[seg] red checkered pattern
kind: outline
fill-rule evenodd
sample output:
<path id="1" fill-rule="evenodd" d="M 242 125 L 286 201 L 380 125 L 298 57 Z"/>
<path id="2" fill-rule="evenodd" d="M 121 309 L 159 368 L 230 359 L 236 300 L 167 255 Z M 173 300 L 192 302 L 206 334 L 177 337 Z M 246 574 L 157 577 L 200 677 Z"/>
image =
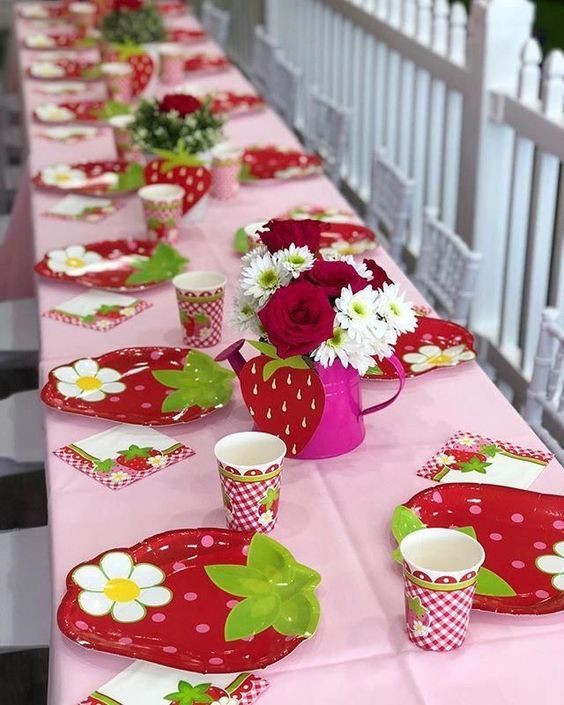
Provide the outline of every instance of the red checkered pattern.
<path id="1" fill-rule="evenodd" d="M 424 466 L 416 472 L 420 476 L 429 479 L 435 479 L 438 473 L 444 469 L 444 466 L 437 462 L 437 456 L 448 454 L 455 449 L 479 452 L 480 446 L 494 444 L 503 450 L 523 458 L 532 458 L 547 463 L 554 457 L 553 454 L 547 451 L 530 449 L 521 447 L 506 441 L 494 440 L 478 435 L 461 431 L 458 431 L 450 438 Z M 460 443 L 460 439 L 470 439 L 474 442 L 472 444 Z"/>
<path id="2" fill-rule="evenodd" d="M 235 198 L 239 190 L 240 183 L 238 177 L 240 168 L 240 164 L 226 166 L 217 166 L 212 168 L 212 183 L 210 193 L 211 197 L 221 200 L 229 200 Z"/>
<path id="3" fill-rule="evenodd" d="M 415 585 L 404 574 L 407 628 L 409 639 L 420 648 L 433 651 L 449 651 L 462 645 L 467 632 L 473 596 L 475 591 L 476 584 L 459 590 L 448 591 L 432 590 Z M 410 611 L 408 605 L 408 598 L 418 598 L 420 605 L 427 611 L 420 619 Z"/>
<path id="4" fill-rule="evenodd" d="M 79 317 L 68 315 L 61 311 L 54 310 L 50 310 L 44 313 L 43 317 L 51 318 L 68 324 L 104 332 L 112 329 L 121 323 L 129 319 L 152 306 L 148 301 L 139 300 L 130 306 L 122 307 L 125 309 L 133 309 L 129 315 L 121 315 L 112 318 L 104 317 L 97 317 L 93 322 L 85 322 Z"/>
<path id="5" fill-rule="evenodd" d="M 260 520 L 264 514 L 261 510 L 260 502 L 266 495 L 268 489 L 280 490 L 280 473 L 274 477 L 266 480 L 259 480 L 255 482 L 242 482 L 220 475 L 223 493 L 228 499 L 231 506 L 225 506 L 226 517 L 228 528 L 238 530 L 251 530 L 261 532 L 269 532 L 276 526 L 277 512 L 273 512 L 270 521 Z"/>
<path id="6" fill-rule="evenodd" d="M 182 445 L 169 453 L 163 452 L 167 459 L 167 463 L 161 467 L 157 467 L 144 471 L 136 471 L 129 468 L 123 468 L 116 466 L 115 471 L 123 472 L 128 476 L 118 481 L 111 480 L 111 473 L 103 473 L 95 471 L 95 467 L 93 462 L 83 457 L 69 446 L 62 447 L 54 451 L 54 454 L 65 462 L 91 477 L 110 489 L 117 490 L 121 489 L 139 480 L 143 479 L 172 465 L 194 455 L 195 451 L 187 446 Z"/>
<path id="7" fill-rule="evenodd" d="M 231 693 L 230 697 L 237 699 L 240 705 L 252 705 L 259 696 L 269 687 L 269 683 L 263 678 L 251 674 L 236 691 Z"/>
<path id="8" fill-rule="evenodd" d="M 214 301 L 204 302 L 195 302 L 182 300 L 182 296 L 197 296 L 190 292 L 178 292 L 178 304 L 180 311 L 192 318 L 198 314 L 204 314 L 208 318 L 210 323 L 209 327 L 202 328 L 194 333 L 190 335 L 187 327 L 188 323 L 184 325 L 184 335 L 183 340 L 186 345 L 192 347 L 207 347 L 215 345 L 220 342 L 222 333 L 223 312 L 224 306 L 224 296 Z M 214 296 L 223 292 L 222 288 L 212 291 L 198 292 L 197 297 L 203 297 Z"/>
<path id="9" fill-rule="evenodd" d="M 112 75 L 106 76 L 106 85 L 111 99 L 117 101 L 124 103 L 131 103 L 133 96 L 133 81 L 131 73 L 124 75 Z"/>

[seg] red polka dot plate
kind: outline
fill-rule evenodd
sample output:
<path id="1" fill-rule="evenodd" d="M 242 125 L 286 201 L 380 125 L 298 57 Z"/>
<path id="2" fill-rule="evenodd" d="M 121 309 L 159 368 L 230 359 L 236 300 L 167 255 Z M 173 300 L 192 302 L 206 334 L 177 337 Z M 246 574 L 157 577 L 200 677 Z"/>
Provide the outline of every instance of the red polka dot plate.
<path id="1" fill-rule="evenodd" d="M 37 187 L 66 193 L 76 193 L 95 196 L 117 196 L 136 191 L 145 184 L 144 169 L 140 164 L 117 160 L 111 161 L 87 162 L 72 164 L 56 164 L 45 167 L 38 171 L 32 179 L 32 183 Z"/>
<path id="2" fill-rule="evenodd" d="M 57 614 L 59 628 L 70 639 L 84 647 L 152 662 L 179 669 L 204 673 L 234 673 L 262 668 L 281 659 L 315 633 L 321 610 L 315 592 L 321 578 L 317 572 L 299 563 L 285 547 L 265 535 L 212 528 L 208 529 L 180 529 L 153 536 L 129 548 L 111 549 L 75 567 L 67 576 L 66 591 Z"/>
<path id="3" fill-rule="evenodd" d="M 241 182 L 245 184 L 253 184 L 258 183 L 266 184 L 276 181 L 284 181 L 303 178 L 322 173 L 323 167 L 323 161 L 318 155 L 291 148 L 287 149 L 274 146 L 250 146 L 244 150 L 240 175 Z"/>
<path id="4" fill-rule="evenodd" d="M 112 104 L 100 99 L 99 101 L 72 101 L 60 103 L 51 103 L 38 106 L 33 112 L 34 119 L 43 124 L 92 123 L 105 123 L 110 116 L 111 118 Z"/>
<path id="5" fill-rule="evenodd" d="M 395 349 L 395 354 L 401 360 L 407 378 L 416 377 L 441 368 L 451 368 L 476 358 L 473 336 L 467 329 L 453 322 L 437 318 L 423 317 L 418 317 L 418 325 L 414 332 L 404 334 L 399 337 Z M 375 365 L 365 374 L 364 379 L 375 380 L 397 380 L 397 374 L 389 360 L 379 360 L 375 358 Z"/>
<path id="6" fill-rule="evenodd" d="M 475 609 L 515 615 L 540 615 L 564 611 L 564 497 L 502 486 L 465 483 L 451 483 L 422 490 L 395 510 L 392 522 L 392 532 L 399 543 L 405 535 L 424 527 L 454 527 L 477 538 L 484 548 L 486 556 L 484 565 L 479 574 L 474 604 Z"/>
<path id="7" fill-rule="evenodd" d="M 184 348 L 162 347 L 136 347 L 115 350 L 94 358 L 86 357 L 58 366 L 49 372 L 48 380 L 41 392 L 42 402 L 61 411 L 133 424 L 149 425 L 166 425 L 189 422 L 210 414 L 226 405 L 231 398 L 234 373 L 220 365 L 201 351 Z"/>
<path id="8" fill-rule="evenodd" d="M 137 291 L 160 285 L 183 271 L 187 261 L 177 250 L 167 243 L 150 242 L 146 240 L 108 240 L 81 245 L 75 244 L 48 251 L 43 258 L 35 266 L 35 271 L 41 276 L 58 281 L 105 289 L 112 291 Z"/>

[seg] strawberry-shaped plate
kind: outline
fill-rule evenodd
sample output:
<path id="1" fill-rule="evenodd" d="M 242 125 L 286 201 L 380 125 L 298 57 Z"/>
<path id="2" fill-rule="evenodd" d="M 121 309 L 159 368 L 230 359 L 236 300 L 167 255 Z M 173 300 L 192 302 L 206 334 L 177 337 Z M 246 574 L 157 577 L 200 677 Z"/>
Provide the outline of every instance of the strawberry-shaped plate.
<path id="1" fill-rule="evenodd" d="M 61 59 L 54 61 L 37 61 L 32 63 L 27 70 L 29 77 L 44 80 L 80 80 L 84 81 L 99 80 L 101 77 L 101 71 L 99 62 L 84 62 L 68 59 Z"/>
<path id="2" fill-rule="evenodd" d="M 84 647 L 200 673 L 236 673 L 265 667 L 283 658 L 315 633 L 321 609 L 314 591 L 322 578 L 317 572 L 297 562 L 285 547 L 265 535 L 211 528 L 173 530 L 148 538 L 129 548 L 111 549 L 74 568 L 67 577 L 67 591 L 59 607 L 57 618 L 59 628 L 70 639 Z"/>
<path id="3" fill-rule="evenodd" d="M 111 117 L 123 114 L 127 114 L 131 111 L 125 104 L 109 100 L 99 101 L 76 101 L 44 104 L 37 107 L 33 112 L 34 118 L 39 122 L 45 124 L 62 124 L 79 122 L 84 123 L 98 123 L 107 121 Z"/>
<path id="4" fill-rule="evenodd" d="M 261 96 L 251 93 L 239 93 L 231 91 L 215 91 L 207 95 L 211 100 L 211 108 L 214 113 L 226 115 L 232 117 L 255 111 L 265 107 L 265 101 Z"/>
<path id="5" fill-rule="evenodd" d="M 166 41 L 176 43 L 189 44 L 207 40 L 209 36 L 202 29 L 181 29 L 183 28 L 176 29 L 175 28 L 167 30 Z"/>
<path id="6" fill-rule="evenodd" d="M 87 50 L 97 45 L 97 38 L 83 34 L 54 33 L 34 33 L 27 36 L 23 39 L 23 44 L 26 49 L 37 50 L 53 50 L 62 49 Z"/>
<path id="7" fill-rule="evenodd" d="M 184 270 L 187 260 L 169 244 L 152 242 L 145 240 L 107 240 L 83 245 L 75 244 L 48 251 L 40 262 L 35 265 L 35 271 L 41 276 L 63 282 L 121 292 L 138 291 L 156 286 L 170 280 Z"/>
<path id="8" fill-rule="evenodd" d="M 87 162 L 74 164 L 59 164 L 46 167 L 37 172 L 32 181 L 35 186 L 46 189 L 60 191 L 67 193 L 79 193 L 84 195 L 101 196 L 117 196 L 127 193 L 136 191 L 144 185 L 144 169 L 140 164 L 118 161 Z"/>
<path id="9" fill-rule="evenodd" d="M 244 150 L 240 175 L 241 183 L 268 183 L 302 178 L 321 173 L 323 168 L 323 161 L 318 155 L 304 152 L 292 148 L 285 149 L 274 146 L 251 146 Z"/>
<path id="10" fill-rule="evenodd" d="M 495 485 L 460 483 L 451 483 L 425 489 L 395 510 L 391 530 L 398 543 L 407 534 L 426 526 L 457 528 L 477 538 L 484 548 L 486 556 L 484 566 L 480 571 L 474 603 L 475 609 L 518 615 L 530 614 L 538 615 L 564 611 L 564 497 Z"/>
<path id="11" fill-rule="evenodd" d="M 210 73 L 223 71 L 228 69 L 231 67 L 231 63 L 225 56 L 219 55 L 211 55 L 204 53 L 197 53 L 186 58 L 184 66 L 187 73 Z"/>
<path id="12" fill-rule="evenodd" d="M 474 339 L 471 333 L 463 327 L 453 322 L 436 318 L 418 317 L 418 325 L 414 332 L 401 334 L 396 343 L 395 354 L 401 361 L 405 371 L 406 377 L 416 377 L 441 368 L 450 368 L 475 359 Z M 380 360 L 375 359 L 375 365 L 365 374 L 364 379 L 379 380 L 392 380 L 397 378 L 397 374 L 391 364 L 386 359 Z"/>
<path id="13" fill-rule="evenodd" d="M 187 212 L 194 207 L 209 190 L 211 186 L 211 172 L 190 155 L 183 153 L 175 153 L 162 150 L 154 150 L 161 158 L 149 162 L 145 168 L 144 177 L 147 184 L 163 183 L 180 185 L 185 191 L 183 202 L 183 213 Z"/>
<path id="14" fill-rule="evenodd" d="M 133 71 L 132 76 L 132 88 L 134 97 L 140 95 L 145 89 L 150 81 L 154 71 L 154 62 L 147 50 L 142 46 L 131 44 L 111 44 L 104 52 L 103 57 L 105 62 L 127 62 L 131 67 Z"/>
<path id="15" fill-rule="evenodd" d="M 141 425 L 167 425 L 192 421 L 207 415 L 224 406 L 231 398 L 233 373 L 221 366 L 204 353 L 186 348 L 158 347 L 121 348 L 94 358 L 82 358 L 51 370 L 47 382 L 41 391 L 41 399 L 48 405 L 61 411 Z"/>

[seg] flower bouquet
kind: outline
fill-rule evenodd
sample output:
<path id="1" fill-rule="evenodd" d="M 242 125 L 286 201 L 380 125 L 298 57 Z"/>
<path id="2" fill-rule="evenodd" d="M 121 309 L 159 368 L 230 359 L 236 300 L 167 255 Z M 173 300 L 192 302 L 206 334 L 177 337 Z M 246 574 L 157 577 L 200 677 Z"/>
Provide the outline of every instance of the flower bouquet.
<path id="1" fill-rule="evenodd" d="M 153 4 L 145 3 L 141 0 L 113 0 L 113 10 L 103 18 L 101 27 L 103 39 L 108 42 L 120 44 L 125 43 L 141 44 L 163 40 L 165 36 L 165 30 L 161 15 Z"/>
<path id="2" fill-rule="evenodd" d="M 363 416 L 386 406 L 398 396 L 368 409 L 361 408 L 359 380 L 381 358 L 390 358 L 403 382 L 403 370 L 392 354 L 398 335 L 415 329 L 417 321 L 411 305 L 381 267 L 372 260 L 356 261 L 350 256 L 330 255 L 323 258 L 319 252 L 322 225 L 318 220 L 272 220 L 260 232 L 261 244 L 244 257 L 233 322 L 240 328 L 260 338 L 251 344 L 262 354 L 245 364 L 239 352 L 241 341 L 223 353 L 218 359 L 228 359 L 239 374 L 243 396 L 258 429 L 281 436 L 287 444 L 290 456 L 313 458 L 329 457 L 349 451 L 361 443 L 364 437 Z"/>

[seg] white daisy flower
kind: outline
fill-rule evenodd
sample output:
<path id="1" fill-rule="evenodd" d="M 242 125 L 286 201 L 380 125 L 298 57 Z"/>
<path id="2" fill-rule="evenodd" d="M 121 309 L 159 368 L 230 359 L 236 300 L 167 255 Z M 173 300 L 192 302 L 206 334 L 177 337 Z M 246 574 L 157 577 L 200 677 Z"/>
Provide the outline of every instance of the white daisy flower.
<path id="1" fill-rule="evenodd" d="M 369 281 L 373 279 L 373 274 L 362 261 L 358 261 L 351 255 L 342 255 L 338 253 L 338 251 L 331 249 L 324 255 L 324 259 L 328 261 L 340 261 L 345 262 L 354 268 L 358 274 Z"/>
<path id="2" fill-rule="evenodd" d="M 55 63 L 46 61 L 42 62 L 34 62 L 30 68 L 31 75 L 40 78 L 60 78 L 65 75 L 65 71 L 63 67 Z"/>
<path id="3" fill-rule="evenodd" d="M 333 330 L 333 336 L 328 340 L 320 344 L 317 349 L 312 352 L 313 359 L 318 362 L 324 367 L 329 367 L 338 359 L 345 368 L 349 366 L 349 352 L 351 341 L 350 337 L 345 329 L 338 327 Z"/>
<path id="4" fill-rule="evenodd" d="M 312 268 L 315 260 L 314 255 L 307 246 L 298 247 L 292 242 L 289 247 L 282 250 L 276 253 L 276 258 L 285 270 L 289 272 L 293 278 L 298 278 L 302 272 L 306 271 Z"/>
<path id="5" fill-rule="evenodd" d="M 260 515 L 258 519 L 258 523 L 262 526 L 265 527 L 267 526 L 273 521 L 274 517 L 273 511 L 269 509 Z"/>
<path id="6" fill-rule="evenodd" d="M 38 106 L 35 111 L 39 119 L 44 122 L 67 122 L 71 121 L 75 118 L 75 114 L 70 110 L 55 104 L 43 104 L 45 105 Z"/>
<path id="7" fill-rule="evenodd" d="M 129 623 L 141 621 L 147 615 L 147 607 L 154 607 L 166 605 L 171 601 L 173 595 L 171 590 L 161 585 L 165 578 L 164 572 L 158 567 L 148 563 L 140 563 L 136 565 L 127 553 L 115 551 L 105 554 L 97 565 L 82 565 L 72 573 L 72 580 L 82 589 L 78 596 L 78 605 L 86 613 L 96 617 L 110 614 L 116 622 Z"/>
<path id="8" fill-rule="evenodd" d="M 414 620 L 412 627 L 412 631 L 415 635 L 420 636 L 425 636 L 429 630 L 429 627 L 420 620 Z"/>
<path id="9" fill-rule="evenodd" d="M 61 188 L 71 188 L 82 187 L 86 184 L 87 180 L 86 174 L 82 170 L 74 169 L 67 163 L 44 168 L 41 172 L 41 180 L 47 185 L 52 185 Z"/>
<path id="10" fill-rule="evenodd" d="M 404 333 L 410 331 L 414 331 L 417 325 L 417 321 L 410 302 L 404 300 L 405 294 L 400 292 L 399 284 L 393 284 L 385 283 L 380 290 L 377 305 L 377 312 L 400 333 Z"/>
<path id="11" fill-rule="evenodd" d="M 168 460 L 166 456 L 162 455 L 156 455 L 147 458 L 147 462 L 151 467 L 156 468 L 161 468 L 167 465 Z"/>
<path id="12" fill-rule="evenodd" d="M 447 454 L 443 453 L 438 455 L 434 458 L 439 465 L 446 466 L 452 465 L 456 460 L 454 456 Z"/>
<path id="13" fill-rule="evenodd" d="M 415 373 L 424 372 L 437 367 L 448 367 L 455 366 L 463 362 L 475 359 L 476 355 L 463 344 L 443 349 L 436 345 L 425 345 L 420 347 L 417 352 L 408 353 L 403 356 L 403 360 L 409 364 L 411 370 Z"/>
<path id="14" fill-rule="evenodd" d="M 37 33 L 38 34 L 33 34 L 27 37 L 26 41 L 26 45 L 31 48 L 40 49 L 46 49 L 51 48 L 55 46 L 55 41 L 52 37 L 47 34 Z"/>
<path id="15" fill-rule="evenodd" d="M 248 264 L 254 259 L 260 256 L 268 253 L 266 246 L 262 244 L 258 244 L 247 253 L 241 257 L 241 264 Z"/>
<path id="16" fill-rule="evenodd" d="M 127 472 L 123 471 L 114 471 L 109 475 L 109 479 L 110 479 L 112 483 L 119 483 L 128 480 L 130 476 Z"/>
<path id="17" fill-rule="evenodd" d="M 56 385 L 59 392 L 66 398 L 80 398 L 91 403 L 103 400 L 107 394 L 117 394 L 126 390 L 126 385 L 121 381 L 122 375 L 116 370 L 109 368 L 100 368 L 97 362 L 89 357 L 77 361 L 71 366 L 63 366 L 53 370 L 53 375 L 58 381 Z"/>
<path id="18" fill-rule="evenodd" d="M 393 347 L 397 341 L 397 333 L 395 329 L 385 321 L 377 319 L 368 333 L 371 350 L 371 354 L 376 356 L 381 359 L 388 357 L 393 353 Z"/>
<path id="19" fill-rule="evenodd" d="M 70 276 L 80 276 L 86 272 L 102 259 L 98 253 L 86 250 L 84 246 L 80 245 L 72 245 L 63 249 L 52 250 L 47 253 L 47 266 L 51 271 L 59 273 L 64 273 Z"/>
<path id="20" fill-rule="evenodd" d="M 228 696 L 221 696 L 218 701 L 214 701 L 209 705 L 239 705 L 240 701 L 236 698 L 232 698 Z"/>
<path id="21" fill-rule="evenodd" d="M 248 296 L 241 292 L 236 295 L 231 323 L 234 327 L 241 331 L 250 330 L 259 334 L 261 328 L 257 313 L 257 304 L 256 299 Z"/>
<path id="22" fill-rule="evenodd" d="M 379 321 L 377 310 L 377 305 L 378 293 L 369 285 L 360 291 L 353 294 L 350 284 L 341 290 L 341 296 L 335 300 L 335 307 L 337 311 L 336 319 L 339 326 L 347 330 L 349 334 L 352 338 L 361 338 L 367 334 Z"/>
<path id="23" fill-rule="evenodd" d="M 551 580 L 552 584 L 556 589 L 564 592 L 564 540 L 554 544 L 553 549 L 554 553 L 551 555 L 545 555 L 541 556 L 536 559 L 536 565 L 540 570 L 553 576 Z"/>
<path id="24" fill-rule="evenodd" d="M 457 444 L 469 447 L 476 445 L 476 440 L 470 436 L 464 436 L 456 440 Z"/>
<path id="25" fill-rule="evenodd" d="M 274 257 L 269 253 L 265 253 L 251 260 L 248 265 L 242 270 L 242 290 L 248 295 L 258 300 L 259 306 L 264 305 L 270 296 L 281 286 L 286 284 L 290 280 L 290 275 Z"/>

